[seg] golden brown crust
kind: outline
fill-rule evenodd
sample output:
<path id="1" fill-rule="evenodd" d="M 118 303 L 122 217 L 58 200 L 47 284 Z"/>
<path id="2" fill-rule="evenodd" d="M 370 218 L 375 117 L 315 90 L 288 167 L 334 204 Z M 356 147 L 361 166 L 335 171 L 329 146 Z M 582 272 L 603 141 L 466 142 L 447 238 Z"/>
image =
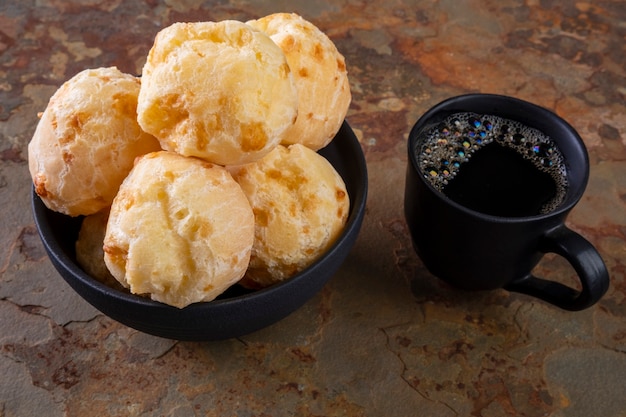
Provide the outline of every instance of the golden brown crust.
<path id="1" fill-rule="evenodd" d="M 246 23 L 268 34 L 275 43 L 283 50 L 293 74 L 299 98 L 297 119 L 294 125 L 289 128 L 282 143 L 287 144 L 300 143 L 312 149 L 317 150 L 325 146 L 334 138 L 347 114 L 351 99 L 350 87 L 344 58 L 330 39 L 312 23 L 293 13 L 277 13 Z"/>
<path id="2" fill-rule="evenodd" d="M 280 146 L 262 159 L 246 166 L 228 167 L 250 201 L 255 217 L 255 238 L 249 267 L 241 284 L 250 288 L 261 288 L 286 279 L 303 270 L 328 249 L 343 230 L 349 211 L 349 198 L 343 180 L 327 160 L 312 150 L 299 143 L 288 147 Z"/>
<path id="3" fill-rule="evenodd" d="M 136 77 L 122 73 L 115 68 L 99 68 L 82 71 L 63 84 L 53 95 L 38 124 L 33 137 L 28 146 L 29 168 L 36 191 L 48 208 L 72 216 L 93 214 L 110 205 L 122 181 L 131 168 L 135 157 L 161 148 L 155 138 L 142 131 L 136 120 L 137 97 L 139 92 L 139 81 Z"/>
<path id="4" fill-rule="evenodd" d="M 220 165 L 243 164 L 260 158 L 280 143 L 287 128 L 294 123 L 297 113 L 297 94 L 292 75 L 284 54 L 268 36 L 241 22 L 227 20 L 218 22 L 176 23 L 160 31 L 156 37 L 143 70 L 141 91 L 139 96 L 138 121 L 144 129 L 158 137 L 163 148 L 187 156 L 195 156 Z"/>
<path id="5" fill-rule="evenodd" d="M 112 205 L 104 242 L 105 263 L 114 277 L 134 294 L 147 294 L 153 299 L 181 308 L 192 303 L 212 300 L 242 277 L 248 265 L 254 234 L 254 216 L 245 195 L 226 169 L 195 158 L 182 156 L 171 152 L 162 151 L 148 154 L 137 160 L 136 165 L 123 183 Z"/>

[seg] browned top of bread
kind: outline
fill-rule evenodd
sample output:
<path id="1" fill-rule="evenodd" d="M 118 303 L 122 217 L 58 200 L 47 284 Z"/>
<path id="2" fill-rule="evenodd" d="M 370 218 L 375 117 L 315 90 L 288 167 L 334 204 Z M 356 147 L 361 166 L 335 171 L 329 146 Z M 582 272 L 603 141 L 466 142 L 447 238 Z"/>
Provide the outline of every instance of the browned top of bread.
<path id="1" fill-rule="evenodd" d="M 159 138 L 163 148 L 187 156 L 196 156 L 221 165 L 241 164 L 253 161 L 266 154 L 282 140 L 286 129 L 294 123 L 297 113 L 297 93 L 291 72 L 283 52 L 268 36 L 241 22 L 228 20 L 217 22 L 176 23 L 160 31 L 156 37 L 143 70 L 141 91 L 139 96 L 138 121 L 144 129 Z"/>
<path id="2" fill-rule="evenodd" d="M 312 23 L 294 13 L 276 13 L 246 23 L 268 34 L 271 38 L 284 52 L 294 77 L 299 98 L 297 119 L 295 124 L 289 128 L 282 143 L 287 144 L 300 143 L 312 149 L 317 150 L 327 145 L 337 133 L 347 113 L 351 99 L 350 89 L 345 60 L 329 37 Z"/>
<path id="3" fill-rule="evenodd" d="M 242 277 L 248 265 L 254 234 L 254 219 L 251 207 L 241 189 L 225 168 L 195 158 L 182 156 L 171 152 L 162 151 L 148 154 L 137 160 L 135 166 L 123 183 L 112 205 L 104 241 L 105 262 L 112 275 L 133 293 L 149 295 L 153 299 L 178 307 L 201 301 L 210 301 Z"/>
<path id="4" fill-rule="evenodd" d="M 296 144 L 286 147 L 281 145 L 261 160 L 242 166 L 229 168 L 249 200 L 255 215 L 255 237 L 249 269 L 241 283 L 249 287 L 264 287 L 286 279 L 303 270 L 328 249 L 342 231 L 348 216 L 349 208 L 349 197 L 342 178 L 325 158 L 304 145 Z"/>
<path id="5" fill-rule="evenodd" d="M 158 141 L 140 128 L 136 120 L 137 99 L 140 87 L 139 78 L 121 73 L 116 67 L 84 70 L 66 82 L 56 91 L 42 115 L 33 137 L 28 146 L 29 168 L 37 193 L 50 209 L 73 216 L 93 214 L 110 205 L 122 181 L 132 167 L 135 157 L 160 148 Z"/>

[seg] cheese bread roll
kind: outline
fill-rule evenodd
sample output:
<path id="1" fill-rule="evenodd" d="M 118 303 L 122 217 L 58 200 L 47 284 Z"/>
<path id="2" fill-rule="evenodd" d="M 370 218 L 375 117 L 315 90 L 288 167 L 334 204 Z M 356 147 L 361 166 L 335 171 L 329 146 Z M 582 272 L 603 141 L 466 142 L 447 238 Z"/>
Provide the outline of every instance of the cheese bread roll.
<path id="1" fill-rule="evenodd" d="M 145 155 L 137 161 L 132 171 L 124 181 L 112 205 L 104 240 L 104 260 L 112 275 L 133 293 L 149 295 L 152 299 L 180 308 L 196 302 L 211 301 L 242 277 L 248 265 L 254 236 L 254 215 L 244 193 L 225 168 L 196 158 L 182 156 L 171 152 L 162 151 Z"/>
<path id="2" fill-rule="evenodd" d="M 344 228 L 349 211 L 349 198 L 342 178 L 325 158 L 303 145 L 297 144 L 286 147 L 281 145 L 261 160 L 243 166 L 228 167 L 250 201 L 255 217 L 255 236 L 250 263 L 247 273 L 240 283 L 247 288 L 262 288 L 284 280 L 303 270 L 329 249 Z"/>
<path id="3" fill-rule="evenodd" d="M 109 286 L 120 290 L 124 289 L 120 284 L 110 273 L 104 261 L 103 244 L 109 212 L 108 208 L 96 213 L 85 217 L 82 221 L 77 240 L 75 244 L 77 262 L 85 272 L 99 281 Z"/>
<path id="4" fill-rule="evenodd" d="M 121 72 L 115 67 L 84 70 L 67 81 L 54 93 L 42 115 L 28 149 L 29 168 L 36 191 L 47 207 L 55 211 L 72 216 L 93 214 L 110 205 L 121 183 L 132 167 L 137 156 L 160 149 L 158 141 L 141 129 L 136 120 L 137 99 L 141 81 L 136 77 Z"/>
<path id="5" fill-rule="evenodd" d="M 313 149 L 317 150 L 325 146 L 334 138 L 346 116 L 351 100 L 351 96 L 345 61 L 330 38 L 313 24 L 296 14 L 277 13 L 246 23 L 268 34 L 271 38 L 284 52 L 294 77 L 298 94 L 298 116 L 294 125 L 289 128 L 282 143 L 287 144 L 300 143 Z"/>
<path id="6" fill-rule="evenodd" d="M 283 52 L 268 36 L 241 22 L 227 20 L 217 22 L 176 23 L 158 32 L 142 73 L 142 88 L 139 96 L 138 119 L 140 125 L 159 139 L 163 148 L 187 156 L 195 156 L 220 165 L 244 164 L 259 159 L 281 142 L 287 128 L 294 124 L 297 113 L 297 92 L 290 69 Z"/>

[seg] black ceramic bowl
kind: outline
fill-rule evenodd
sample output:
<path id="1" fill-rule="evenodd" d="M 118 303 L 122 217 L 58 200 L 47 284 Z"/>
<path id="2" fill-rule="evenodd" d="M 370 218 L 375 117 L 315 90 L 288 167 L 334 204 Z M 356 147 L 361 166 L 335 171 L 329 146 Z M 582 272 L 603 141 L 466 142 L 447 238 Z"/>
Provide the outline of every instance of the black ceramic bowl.
<path id="1" fill-rule="evenodd" d="M 345 260 L 355 241 L 360 229 L 364 215 L 368 186 L 366 165 L 361 147 L 349 125 L 345 121 L 335 139 L 319 153 L 327 158 L 343 178 L 351 200 L 351 205 L 347 223 L 341 235 L 330 249 L 310 267 L 288 280 L 265 289 L 256 291 L 246 291 L 236 285 L 232 287 L 214 301 L 193 304 L 181 309 L 117 290 L 103 284 L 83 271 L 76 261 L 74 247 L 82 219 L 70 217 L 48 210 L 33 189 L 32 206 L 36 225 L 45 248 L 54 266 L 69 285 L 81 296 L 104 314 L 128 326 L 152 335 L 179 340 L 219 340 L 245 335 L 277 322 L 297 309 L 319 291 Z"/>

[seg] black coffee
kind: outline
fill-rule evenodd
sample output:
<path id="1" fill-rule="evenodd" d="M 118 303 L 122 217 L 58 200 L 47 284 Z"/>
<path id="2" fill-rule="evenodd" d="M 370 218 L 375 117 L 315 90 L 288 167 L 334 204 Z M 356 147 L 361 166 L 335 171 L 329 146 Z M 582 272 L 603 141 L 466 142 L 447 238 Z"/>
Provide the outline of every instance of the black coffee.
<path id="1" fill-rule="evenodd" d="M 468 208 L 487 214 L 508 217 L 523 217 L 547 213 L 555 209 L 563 201 L 567 188 L 566 171 L 562 155 L 551 139 L 538 130 L 514 121 L 495 116 L 470 113 L 458 113 L 450 116 L 438 125 L 423 133 L 424 137 L 420 140 L 417 151 L 420 170 L 432 185 L 451 199 Z"/>

